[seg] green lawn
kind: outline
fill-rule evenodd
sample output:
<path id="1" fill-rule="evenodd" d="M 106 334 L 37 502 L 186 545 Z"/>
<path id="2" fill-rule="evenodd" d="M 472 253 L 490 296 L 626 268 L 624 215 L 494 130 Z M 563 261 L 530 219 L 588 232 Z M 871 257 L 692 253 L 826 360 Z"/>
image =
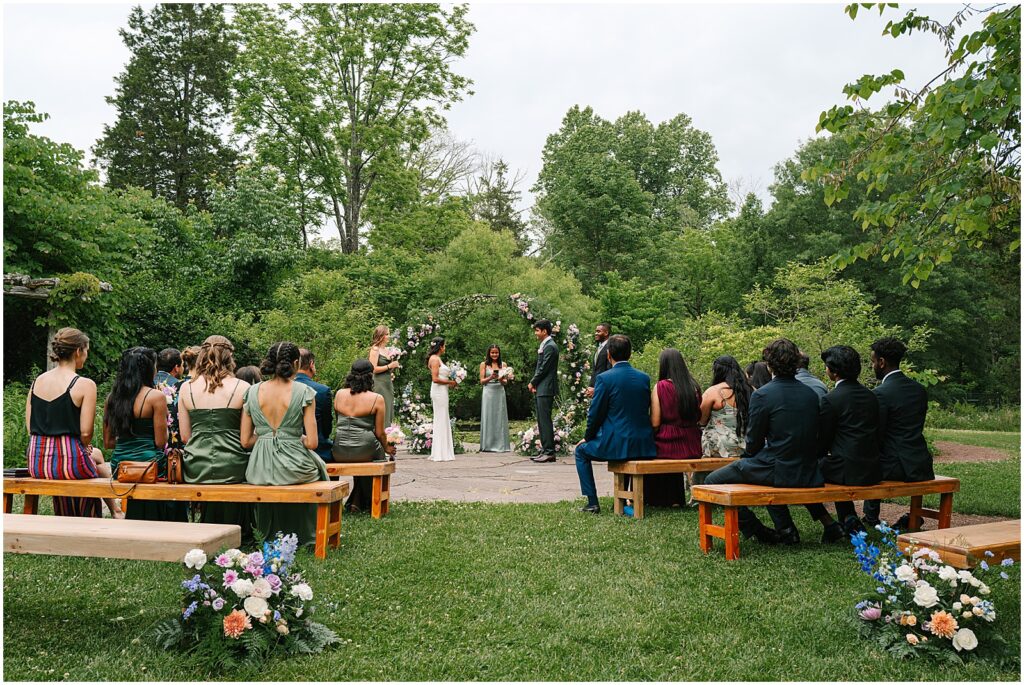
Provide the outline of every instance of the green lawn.
<path id="1" fill-rule="evenodd" d="M 1007 454 L 1007 460 L 999 462 L 950 463 L 935 465 L 936 474 L 961 478 L 961 490 L 954 498 L 954 510 L 961 512 L 1010 517 L 1020 517 L 1020 489 L 1021 475 L 1020 452 L 1020 433 L 929 429 L 925 432 L 933 439 L 997 449 Z M 924 498 L 927 506 L 938 507 L 938 496 Z"/>

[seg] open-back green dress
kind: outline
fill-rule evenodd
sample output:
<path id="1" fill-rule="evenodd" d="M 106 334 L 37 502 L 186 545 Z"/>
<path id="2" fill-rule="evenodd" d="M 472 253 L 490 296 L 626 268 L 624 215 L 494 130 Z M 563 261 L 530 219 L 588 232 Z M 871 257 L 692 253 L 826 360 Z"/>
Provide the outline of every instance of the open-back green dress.
<path id="1" fill-rule="evenodd" d="M 328 480 L 325 464 L 316 453 L 306 448 L 302 443 L 303 425 L 303 408 L 315 402 L 315 392 L 311 387 L 293 382 L 291 399 L 280 425 L 276 430 L 270 426 L 259 405 L 258 394 L 261 382 L 250 387 L 245 394 L 244 407 L 252 419 L 257 439 L 251 453 L 246 471 L 246 481 L 255 485 L 287 485 Z M 255 504 L 254 532 L 268 540 L 273 539 L 278 532 L 298 534 L 300 544 L 315 544 L 316 505 L 298 504 L 261 504 Z"/>

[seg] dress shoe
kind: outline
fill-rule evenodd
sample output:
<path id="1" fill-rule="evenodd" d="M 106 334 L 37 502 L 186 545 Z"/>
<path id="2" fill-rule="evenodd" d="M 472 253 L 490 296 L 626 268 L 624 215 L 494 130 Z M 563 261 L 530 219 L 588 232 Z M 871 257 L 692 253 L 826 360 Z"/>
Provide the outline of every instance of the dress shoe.
<path id="1" fill-rule="evenodd" d="M 843 523 L 844 532 L 848 535 L 853 535 L 865 530 L 865 528 L 860 519 L 855 515 L 852 514 L 847 516 Z"/>
<path id="2" fill-rule="evenodd" d="M 847 537 L 843 527 L 837 522 L 833 522 L 824 527 L 821 541 L 824 543 L 830 543 L 841 542 Z"/>
<path id="3" fill-rule="evenodd" d="M 535 457 L 531 457 L 531 461 L 538 463 L 552 463 L 557 461 L 556 455 L 540 455 Z"/>
<path id="4" fill-rule="evenodd" d="M 761 544 L 771 545 L 778 544 L 779 540 L 778 534 L 773 530 L 759 523 L 756 527 L 742 531 L 744 539 L 756 538 Z"/>
<path id="5" fill-rule="evenodd" d="M 591 504 L 593 505 L 588 505 L 580 508 L 579 511 L 583 513 L 600 514 L 600 508 L 599 504 Z"/>
<path id="6" fill-rule="evenodd" d="M 792 545 L 796 545 L 800 543 L 800 538 L 798 530 L 794 527 L 790 527 L 777 531 L 778 539 L 781 544 Z"/>
<path id="7" fill-rule="evenodd" d="M 917 532 L 911 530 L 910 525 L 910 519 L 909 514 L 904 514 L 898 519 L 892 527 L 897 530 L 901 532 Z"/>

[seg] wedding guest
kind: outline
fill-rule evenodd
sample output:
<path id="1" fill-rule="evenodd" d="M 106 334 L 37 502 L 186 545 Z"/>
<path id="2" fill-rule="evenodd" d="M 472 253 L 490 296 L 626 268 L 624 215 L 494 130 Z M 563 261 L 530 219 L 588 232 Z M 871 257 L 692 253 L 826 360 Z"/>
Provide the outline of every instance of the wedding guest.
<path id="1" fill-rule="evenodd" d="M 330 391 L 329 387 L 314 380 L 316 376 L 315 356 L 309 349 L 301 348 L 298 369 L 294 380 L 313 389 L 315 393 L 315 409 L 318 443 L 314 451 L 325 461 L 331 461 L 331 434 L 333 423 L 333 415 Z"/>
<path id="2" fill-rule="evenodd" d="M 606 352 L 606 346 L 607 340 L 611 333 L 611 327 L 609 323 L 603 322 L 596 325 L 594 336 L 594 340 L 597 347 L 591 366 L 592 370 L 590 378 L 589 387 L 585 390 L 587 397 L 593 397 L 596 378 L 602 373 L 606 371 L 610 368 Z"/>
<path id="3" fill-rule="evenodd" d="M 822 454 L 820 466 L 826 482 L 849 485 L 872 485 L 881 481 L 881 467 L 878 455 L 877 435 L 879 412 L 879 403 L 875 394 L 860 384 L 861 360 L 856 350 L 848 346 L 833 346 L 821 354 L 829 379 L 835 382 L 835 388 L 820 401 L 819 442 Z M 835 502 L 836 513 L 847 535 L 863 529 L 853 502 Z"/>
<path id="4" fill-rule="evenodd" d="M 751 396 L 745 449 L 742 458 L 709 474 L 705 479 L 706 484 L 746 483 L 779 487 L 819 487 L 825 483 L 818 467 L 817 452 L 818 398 L 814 392 L 795 379 L 799 356 L 796 345 L 787 339 L 781 338 L 770 343 L 762 355 L 774 377 L 772 381 L 755 391 Z M 747 507 L 739 508 L 740 529 L 746 538 L 754 537 L 765 544 L 799 543 L 799 534 L 786 505 L 768 505 L 768 510 L 776 529 L 765 527 Z"/>
<path id="5" fill-rule="evenodd" d="M 191 378 L 193 372 L 193 368 L 197 362 L 201 347 L 193 345 L 194 346 L 187 346 L 185 350 L 181 352 L 181 358 L 184 368 L 183 377 L 186 379 Z"/>
<path id="6" fill-rule="evenodd" d="M 251 385 L 262 382 L 263 378 L 259 368 L 255 366 L 245 366 L 236 370 L 234 375 L 238 379 L 246 382 Z"/>
<path id="7" fill-rule="evenodd" d="M 701 407 L 701 424 L 705 426 L 702 437 L 702 454 L 711 457 L 739 457 L 743 453 L 749 416 L 750 396 L 753 390 L 735 358 L 724 354 L 713 361 L 712 385 L 703 393 Z"/>
<path id="8" fill-rule="evenodd" d="M 123 352 L 111 391 L 105 403 L 103 422 L 104 447 L 114 450 L 110 458 L 110 467 L 115 474 L 121 461 L 155 462 L 157 466 L 157 478 L 166 477 L 166 464 L 165 447 L 168 439 L 167 420 L 167 402 L 164 394 L 154 388 L 156 371 L 157 355 L 152 348 L 134 347 Z M 160 521 L 187 521 L 187 509 L 184 502 L 135 500 L 128 509 L 126 518 Z"/>
<path id="9" fill-rule="evenodd" d="M 543 454 L 530 458 L 537 463 L 552 463 L 556 461 L 554 434 L 552 415 L 554 399 L 559 393 L 557 373 L 559 354 L 559 348 L 551 336 L 553 326 L 548 319 L 540 319 L 533 325 L 534 333 L 539 342 L 538 357 L 533 377 L 527 387 L 535 395 L 539 430 Z"/>
<path id="10" fill-rule="evenodd" d="M 287 485 L 328 480 L 325 464 L 313 450 L 318 442 L 314 404 L 316 391 L 294 380 L 299 359 L 299 347 L 290 342 L 278 342 L 271 346 L 261 366 L 261 373 L 268 379 L 247 389 L 244 396 L 240 440 L 243 448 L 252 450 L 246 472 L 246 481 L 255 485 Z M 270 540 L 279 532 L 296 534 L 302 545 L 315 543 L 316 505 L 296 504 L 261 504 L 255 504 L 254 534 Z"/>
<path id="11" fill-rule="evenodd" d="M 164 384 L 171 386 L 176 386 L 182 375 L 183 369 L 183 365 L 181 352 L 174 348 L 165 348 L 158 353 L 157 371 L 155 382 L 157 385 Z"/>
<path id="12" fill-rule="evenodd" d="M 94 429 L 97 394 L 95 382 L 76 373 L 83 368 L 88 357 L 90 340 L 87 335 L 78 329 L 68 327 L 58 330 L 50 344 L 50 360 L 56 364 L 54 368 L 39 375 L 33 381 L 26 399 L 25 420 L 29 441 L 26 457 L 29 475 L 34 478 L 62 480 L 72 480 L 111 476 L 111 467 L 104 460 L 100 450 L 91 446 Z M 54 515 L 96 517 L 101 515 L 99 499 L 94 498 L 53 497 Z M 113 518 L 125 518 L 115 499 L 104 499 Z"/>
<path id="13" fill-rule="evenodd" d="M 446 350 L 445 339 L 439 336 L 431 340 L 427 361 L 432 380 L 430 393 L 433 413 L 432 422 L 433 428 L 429 461 L 454 461 L 454 443 L 449 412 L 449 388 L 457 385 L 456 381 L 450 378 L 450 368 L 444 363 L 442 358 Z"/>
<path id="14" fill-rule="evenodd" d="M 244 483 L 250 452 L 241 446 L 241 426 L 243 398 L 250 384 L 233 376 L 235 366 L 233 343 L 223 336 L 211 335 L 201 344 L 192 379 L 181 383 L 178 394 L 179 431 L 185 443 L 183 458 L 183 474 L 185 482 L 214 484 Z M 247 503 L 203 502 L 201 522 L 240 525 L 244 539 L 252 539 L 252 505 Z"/>
<path id="15" fill-rule="evenodd" d="M 593 400 L 589 409 L 584 440 L 577 445 L 575 452 L 576 467 L 582 493 L 587 499 L 587 504 L 580 511 L 596 514 L 600 512 L 592 462 L 646 459 L 654 458 L 657 454 L 650 418 L 651 389 L 649 376 L 631 366 L 628 361 L 631 356 L 631 342 L 627 336 L 618 334 L 608 338 L 607 350 L 612 368 L 598 377 Z"/>
<path id="16" fill-rule="evenodd" d="M 501 357 L 501 351 L 498 345 L 492 344 L 486 352 L 484 361 L 480 365 L 480 382 L 483 386 L 481 407 L 480 452 L 511 452 L 509 434 L 507 404 L 505 388 L 509 378 L 502 375 L 502 370 L 507 368 Z"/>
<path id="17" fill-rule="evenodd" d="M 749 383 L 754 390 L 758 389 L 772 380 L 772 375 L 766 363 L 762 361 L 752 362 L 746 367 L 745 372 Z"/>
<path id="18" fill-rule="evenodd" d="M 384 398 L 386 409 L 386 413 L 384 419 L 386 427 L 393 424 L 394 389 L 392 376 L 394 371 L 400 367 L 399 362 L 388 355 L 387 348 L 390 337 L 390 329 L 384 325 L 378 325 L 374 330 L 368 355 L 368 359 L 373 366 L 374 374 L 374 384 L 373 391 Z"/>
<path id="19" fill-rule="evenodd" d="M 893 337 L 883 337 L 871 344 L 870 358 L 874 375 L 882 382 L 873 390 L 879 402 L 879 418 L 878 425 L 879 455 L 883 480 L 914 482 L 934 479 L 933 462 L 923 434 L 928 406 L 927 393 L 923 385 L 905 375 L 899 368 L 907 349 L 905 344 Z M 864 503 L 864 524 L 870 526 L 879 524 L 880 500 L 869 500 Z M 905 532 L 909 527 L 909 515 L 903 514 L 893 527 Z"/>
<path id="20" fill-rule="evenodd" d="M 383 459 L 396 453 L 396 448 L 387 442 L 385 431 L 385 417 L 386 411 L 384 397 L 373 391 L 374 383 L 373 364 L 364 358 L 353 362 L 342 388 L 335 396 L 334 407 L 337 417 L 335 437 L 332 448 L 332 461 L 345 463 L 366 462 Z M 345 508 L 352 513 L 368 510 L 372 503 L 372 477 L 355 476 L 352 492 Z"/>
<path id="21" fill-rule="evenodd" d="M 659 356 L 659 379 L 651 393 L 651 409 L 650 420 L 653 430 L 658 459 L 696 459 L 702 457 L 700 420 L 701 414 L 701 392 L 699 386 L 690 373 L 683 357 L 678 349 L 670 348 L 662 351 Z M 644 494 L 646 502 L 654 506 L 671 506 L 683 504 L 686 484 L 685 474 L 663 474 L 644 477 Z"/>
<path id="22" fill-rule="evenodd" d="M 800 358 L 799 364 L 795 378 L 810 388 L 818 395 L 819 399 L 824 398 L 828 391 L 827 386 L 813 374 L 809 370 L 810 359 L 802 350 L 799 352 Z"/>

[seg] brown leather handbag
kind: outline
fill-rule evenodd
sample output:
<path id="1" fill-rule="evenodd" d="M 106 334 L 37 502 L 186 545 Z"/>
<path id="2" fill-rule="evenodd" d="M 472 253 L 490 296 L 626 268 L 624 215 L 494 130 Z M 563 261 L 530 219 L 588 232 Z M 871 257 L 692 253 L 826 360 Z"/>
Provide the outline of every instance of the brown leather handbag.
<path id="1" fill-rule="evenodd" d="M 155 461 L 123 461 L 118 464 L 116 476 L 117 481 L 123 483 L 157 483 L 158 469 L 159 464 Z"/>
<path id="2" fill-rule="evenodd" d="M 166 456 L 167 464 L 166 479 L 169 484 L 184 483 L 183 472 L 183 450 L 175 448 L 169 449 Z"/>

